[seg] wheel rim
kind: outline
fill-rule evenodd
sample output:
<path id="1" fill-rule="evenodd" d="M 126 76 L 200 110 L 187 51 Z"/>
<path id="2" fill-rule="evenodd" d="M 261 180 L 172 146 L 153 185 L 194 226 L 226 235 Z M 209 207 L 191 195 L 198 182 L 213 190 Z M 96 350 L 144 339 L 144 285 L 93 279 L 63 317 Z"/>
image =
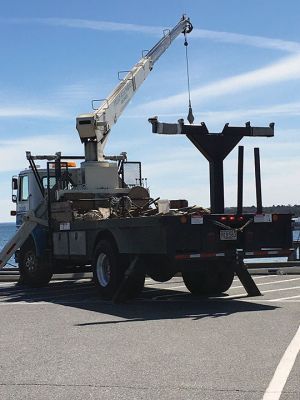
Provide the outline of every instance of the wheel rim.
<path id="1" fill-rule="evenodd" d="M 97 277 L 99 283 L 102 287 L 106 287 L 109 283 L 111 278 L 111 268 L 108 256 L 104 253 L 100 253 L 97 259 L 96 267 Z"/>
<path id="2" fill-rule="evenodd" d="M 31 251 L 29 251 L 26 255 L 24 262 L 26 270 L 30 272 L 31 272 L 35 271 L 36 267 L 36 259 L 35 254 Z"/>

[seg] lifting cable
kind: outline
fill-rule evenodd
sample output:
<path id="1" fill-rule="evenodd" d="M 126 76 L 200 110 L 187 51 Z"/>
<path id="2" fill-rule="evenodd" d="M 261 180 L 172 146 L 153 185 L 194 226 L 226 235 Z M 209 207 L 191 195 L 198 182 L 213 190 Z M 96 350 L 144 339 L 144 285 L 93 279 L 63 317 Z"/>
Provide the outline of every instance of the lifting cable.
<path id="1" fill-rule="evenodd" d="M 194 117 L 191 104 L 190 87 L 189 65 L 188 52 L 187 47 L 188 49 L 188 44 L 186 34 L 186 32 L 184 32 L 184 37 L 185 39 L 184 44 L 185 48 L 186 64 L 187 81 L 188 91 L 189 109 L 187 119 L 190 124 L 192 124 L 194 120 Z"/>

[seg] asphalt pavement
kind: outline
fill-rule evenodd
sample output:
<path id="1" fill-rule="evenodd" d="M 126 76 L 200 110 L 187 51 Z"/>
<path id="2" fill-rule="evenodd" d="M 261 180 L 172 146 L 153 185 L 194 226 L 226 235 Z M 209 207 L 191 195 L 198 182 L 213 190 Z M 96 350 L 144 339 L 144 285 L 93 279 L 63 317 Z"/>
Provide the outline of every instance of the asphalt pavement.
<path id="1" fill-rule="evenodd" d="M 147 278 L 145 289 L 139 299 L 118 305 L 100 299 L 90 279 L 54 281 L 44 289 L 25 289 L 12 282 L 0 282 L 1 339 L 0 344 L 0 399 L 7 400 L 80 399 L 151 399 L 256 400 L 265 398 L 267 389 L 283 356 L 298 330 L 300 322 L 300 275 L 269 275 L 253 276 L 263 295 L 259 297 L 248 297 L 239 281 L 235 279 L 233 285 L 225 295 L 209 298 L 201 298 L 190 295 L 185 287 L 181 277 L 176 277 L 165 283 L 157 283 Z M 282 393 L 274 393 L 274 399 L 287 400 L 300 400 L 300 356 L 298 355 L 288 374 Z"/>

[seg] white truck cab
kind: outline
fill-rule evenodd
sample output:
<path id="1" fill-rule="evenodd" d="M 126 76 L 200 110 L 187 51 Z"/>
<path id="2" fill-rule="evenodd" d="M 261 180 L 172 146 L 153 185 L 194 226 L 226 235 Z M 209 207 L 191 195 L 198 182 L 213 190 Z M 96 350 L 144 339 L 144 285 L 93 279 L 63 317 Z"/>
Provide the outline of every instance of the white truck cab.
<path id="1" fill-rule="evenodd" d="M 19 173 L 19 177 L 13 176 L 12 179 L 12 200 L 16 205 L 16 224 L 18 228 L 22 223 L 23 217 L 28 211 L 36 209 L 43 199 L 43 196 L 38 185 L 32 169 L 25 169 Z M 47 169 L 39 169 L 38 171 L 40 175 L 43 186 L 45 189 L 47 186 Z"/>

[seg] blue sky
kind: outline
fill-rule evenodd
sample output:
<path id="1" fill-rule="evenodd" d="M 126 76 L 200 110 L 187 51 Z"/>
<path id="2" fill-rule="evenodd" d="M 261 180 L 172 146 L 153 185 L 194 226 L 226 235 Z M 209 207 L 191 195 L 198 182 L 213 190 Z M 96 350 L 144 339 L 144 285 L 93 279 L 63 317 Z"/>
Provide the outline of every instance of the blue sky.
<path id="1" fill-rule="evenodd" d="M 241 125 L 250 120 L 253 125 L 264 126 L 275 121 L 275 138 L 245 139 L 240 143 L 245 145 L 245 205 L 255 204 L 253 157 L 253 147 L 260 146 L 264 205 L 281 204 L 299 204 L 300 137 L 299 133 L 300 99 L 300 2 L 293 0 L 263 0 L 157 1 L 145 2 L 129 0 L 125 1 L 44 1 L 20 1 L 1 3 L 0 28 L 1 61 L 0 66 L 0 222 L 12 220 L 8 213 L 13 207 L 10 201 L 10 177 L 26 166 L 25 151 L 29 150 L 36 154 L 62 152 L 66 154 L 82 154 L 83 150 L 75 126 L 76 115 L 90 111 L 90 100 L 106 97 L 117 83 L 117 71 L 130 69 L 140 59 L 142 50 L 151 48 L 161 36 L 163 29 L 174 26 L 184 12 L 189 16 L 195 28 L 189 36 L 191 95 L 196 124 L 204 120 L 211 131 L 219 132 L 225 123 Z M 142 160 L 144 174 L 147 178 L 153 196 L 164 198 L 187 198 L 191 204 L 209 205 L 208 176 L 208 163 L 185 137 L 169 137 L 153 135 L 147 118 L 156 115 L 163 121 L 174 122 L 187 116 L 188 102 L 183 37 L 179 37 L 155 65 L 153 70 L 112 130 L 105 154 L 117 154 L 126 150 L 130 160 Z M 225 163 L 225 205 L 236 205 L 236 179 L 237 151 L 233 151 Z"/>

